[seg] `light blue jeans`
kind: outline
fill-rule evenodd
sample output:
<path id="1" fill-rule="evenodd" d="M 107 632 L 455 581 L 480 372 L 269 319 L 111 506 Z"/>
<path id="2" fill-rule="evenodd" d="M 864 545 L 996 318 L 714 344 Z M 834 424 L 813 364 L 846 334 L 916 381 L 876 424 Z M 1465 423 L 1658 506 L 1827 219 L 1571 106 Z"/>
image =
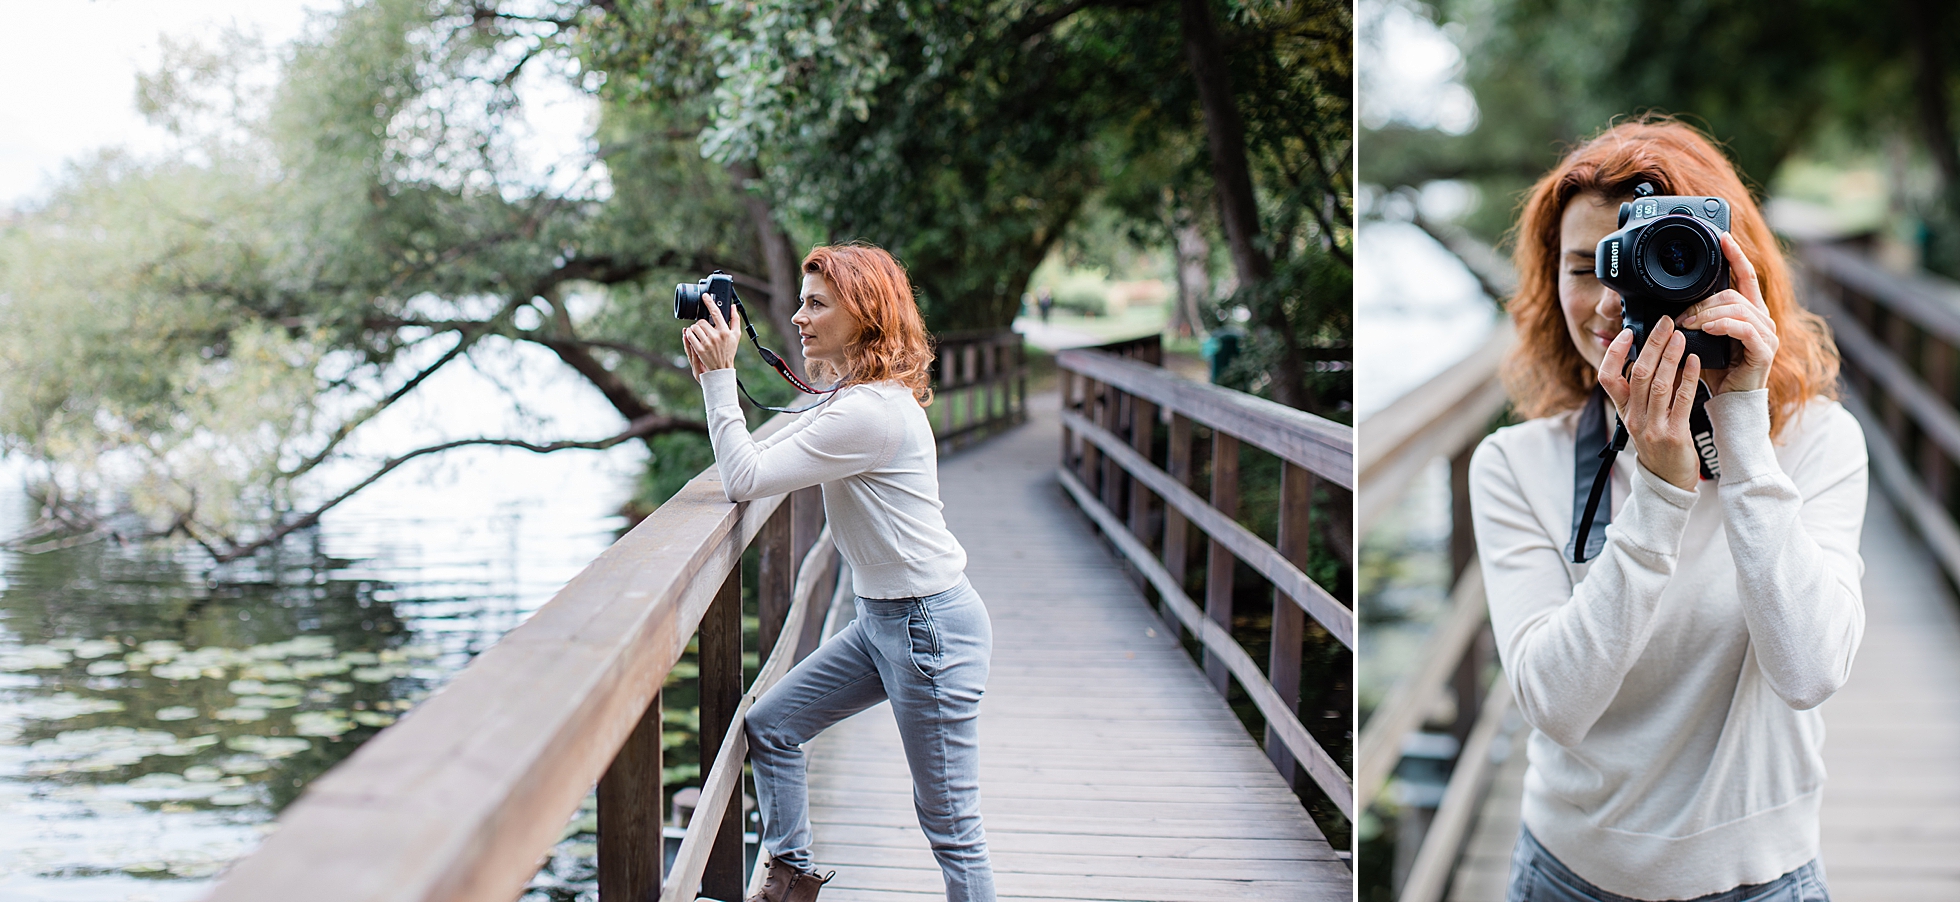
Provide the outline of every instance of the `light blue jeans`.
<path id="1" fill-rule="evenodd" d="M 1527 829 L 1522 831 L 1514 851 L 1507 902 L 1639 902 L 1598 888 L 1575 874 L 1543 848 Z M 1748 885 L 1699 897 L 1689 902 L 1830 902 L 1819 860 L 1812 861 L 1767 883 Z"/>
<path id="2" fill-rule="evenodd" d="M 943 873 L 949 902 L 994 902 L 995 886 L 980 815 L 977 716 L 989 669 L 992 640 L 991 624 L 982 600 L 963 575 L 953 588 L 931 596 L 900 599 L 856 599 L 857 617 L 783 677 L 752 708 L 745 724 L 762 822 L 761 842 L 773 858 L 805 870 L 812 867 L 804 743 L 833 724 L 889 698 L 911 772 L 917 817 Z"/>

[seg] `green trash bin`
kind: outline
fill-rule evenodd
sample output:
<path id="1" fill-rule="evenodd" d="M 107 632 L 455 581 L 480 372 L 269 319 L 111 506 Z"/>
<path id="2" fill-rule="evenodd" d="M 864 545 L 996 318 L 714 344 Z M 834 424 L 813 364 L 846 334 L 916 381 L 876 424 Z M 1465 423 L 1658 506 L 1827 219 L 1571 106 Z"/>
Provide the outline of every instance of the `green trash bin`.
<path id="1" fill-rule="evenodd" d="M 1230 365 L 1239 351 L 1242 334 L 1236 328 L 1226 328 L 1215 332 L 1204 340 L 1202 347 L 1202 353 L 1209 365 L 1209 380 L 1213 383 L 1218 383 L 1221 375 Z"/>

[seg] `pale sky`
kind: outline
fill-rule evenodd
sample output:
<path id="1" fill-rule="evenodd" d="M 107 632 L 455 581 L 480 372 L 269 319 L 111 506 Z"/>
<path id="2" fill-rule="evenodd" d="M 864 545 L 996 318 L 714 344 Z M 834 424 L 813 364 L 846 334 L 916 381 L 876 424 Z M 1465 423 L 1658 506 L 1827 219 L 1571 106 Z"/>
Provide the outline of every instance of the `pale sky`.
<path id="1" fill-rule="evenodd" d="M 0 84 L 8 87 L 0 97 L 0 208 L 12 207 L 43 194 L 64 161 L 106 146 L 123 146 L 139 152 L 153 152 L 164 145 L 164 132 L 148 125 L 134 108 L 136 74 L 157 66 L 160 33 L 179 38 L 205 38 L 232 24 L 245 31 L 256 30 L 268 47 L 281 45 L 299 34 L 309 8 L 333 8 L 338 0 L 46 0 L 42 2 L 0 1 L 10 38 L 0 58 Z"/>
<path id="2" fill-rule="evenodd" d="M 0 119 L 0 212 L 42 197 L 65 161 L 118 145 L 145 156 L 166 147 L 167 135 L 141 118 L 134 101 L 137 74 L 157 67 L 160 35 L 209 41 L 229 26 L 257 34 L 273 53 L 300 34 L 310 11 L 339 9 L 339 0 L 0 0 L 9 40 L 0 58 Z M 517 87 L 525 105 L 520 144 L 535 171 L 555 162 L 583 156 L 592 114 L 592 101 L 542 71 L 528 71 Z M 574 174 L 560 171 L 552 181 L 568 180 Z"/>

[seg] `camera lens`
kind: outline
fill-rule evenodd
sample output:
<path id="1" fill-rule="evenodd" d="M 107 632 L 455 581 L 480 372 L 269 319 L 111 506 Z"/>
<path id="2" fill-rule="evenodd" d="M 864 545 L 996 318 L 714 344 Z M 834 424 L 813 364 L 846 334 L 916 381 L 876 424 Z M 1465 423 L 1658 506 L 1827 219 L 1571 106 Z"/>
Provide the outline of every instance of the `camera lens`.
<path id="1" fill-rule="evenodd" d="M 1719 245 L 1711 229 L 1693 219 L 1669 215 L 1649 226 L 1636 240 L 1636 267 L 1645 292 L 1658 300 L 1673 302 L 1699 299 L 1713 289 L 1714 283 L 1720 276 Z"/>
<path id="2" fill-rule="evenodd" d="M 1656 250 L 1656 257 L 1662 269 L 1670 275 L 1677 277 L 1686 277 L 1693 265 L 1695 249 L 1690 247 L 1685 240 L 1678 238 L 1670 238 L 1658 243 Z"/>
<path id="3" fill-rule="evenodd" d="M 698 283 L 678 283 L 676 287 L 674 313 L 675 319 L 691 321 L 703 318 L 702 299 L 702 285 Z"/>

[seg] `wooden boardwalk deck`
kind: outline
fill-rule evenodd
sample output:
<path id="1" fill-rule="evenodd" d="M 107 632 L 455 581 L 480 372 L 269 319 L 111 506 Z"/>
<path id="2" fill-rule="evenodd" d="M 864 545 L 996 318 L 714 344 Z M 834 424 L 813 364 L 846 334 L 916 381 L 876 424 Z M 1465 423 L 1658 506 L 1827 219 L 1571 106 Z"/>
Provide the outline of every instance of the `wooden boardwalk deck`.
<path id="1" fill-rule="evenodd" d="M 1335 854 L 1259 748 L 1178 646 L 1054 479 L 1059 450 L 1058 402 L 1053 393 L 1029 398 L 1030 423 L 940 464 L 941 488 L 949 524 L 969 552 L 968 576 L 987 603 L 996 634 L 991 676 L 982 714 L 982 796 L 989 841 L 1001 899 L 1138 900 L 1348 900 L 1352 892 L 1352 871 Z M 811 744 L 811 786 L 816 862 L 839 873 L 823 895 L 828 902 L 908 902 L 943 897 L 943 881 L 915 820 L 909 777 L 888 705 L 880 705 L 832 728 Z"/>
<path id="2" fill-rule="evenodd" d="M 1960 899 L 1960 605 L 1931 556 L 1904 524 L 1878 485 L 1873 484 L 1862 541 L 1866 630 L 1849 682 L 1823 708 L 1828 734 L 1824 752 L 1828 773 L 1822 817 L 1823 861 L 1832 898 L 1838 902 L 1910 902 Z M 1460 902 L 1501 902 L 1510 852 L 1517 835 L 1523 765 L 1521 753 L 1500 768 L 1449 895 Z"/>

